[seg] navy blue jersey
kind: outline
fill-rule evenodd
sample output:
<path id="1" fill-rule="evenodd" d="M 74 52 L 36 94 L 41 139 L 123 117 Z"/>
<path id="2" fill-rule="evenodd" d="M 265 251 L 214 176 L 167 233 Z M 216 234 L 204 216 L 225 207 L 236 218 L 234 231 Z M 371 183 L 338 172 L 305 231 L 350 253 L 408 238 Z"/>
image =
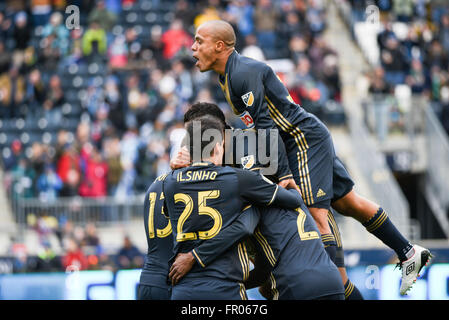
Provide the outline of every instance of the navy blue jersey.
<path id="1" fill-rule="evenodd" d="M 344 289 L 338 269 L 330 259 L 324 248 L 318 229 L 304 202 L 299 209 L 289 210 L 273 207 L 260 207 L 261 218 L 259 224 L 254 233 L 254 238 L 257 244 L 257 252 L 264 256 L 272 270 L 269 278 L 274 299 L 314 299 L 329 295 L 344 293 Z"/>
<path id="2" fill-rule="evenodd" d="M 228 103 L 234 112 L 245 124 L 249 128 L 278 128 L 288 136 L 294 137 L 303 149 L 307 149 L 308 145 L 329 136 L 329 131 L 319 119 L 295 103 L 281 81 L 267 64 L 241 55 L 234 51 L 229 57 L 225 69 L 225 76 L 219 75 L 220 85 Z"/>
<path id="3" fill-rule="evenodd" d="M 145 263 L 141 275 L 140 284 L 149 285 L 165 288 L 169 288 L 166 281 L 169 269 L 168 261 L 173 255 L 173 240 L 171 224 L 169 219 L 165 216 L 163 211 L 164 197 L 162 190 L 162 181 L 167 177 L 167 173 L 158 177 L 150 186 L 146 193 L 144 203 L 144 224 L 148 247 L 148 250 Z"/>
<path id="4" fill-rule="evenodd" d="M 299 193 L 294 190 L 286 190 L 271 182 L 257 173 L 229 167 L 216 166 L 209 162 L 193 163 L 190 167 L 176 170 L 169 174 L 164 182 L 164 193 L 166 197 L 167 210 L 173 227 L 174 247 L 174 254 L 187 252 L 191 251 L 205 242 L 211 241 L 225 228 L 229 227 L 250 204 L 265 205 L 276 204 L 295 209 L 300 203 Z M 237 242 L 208 265 L 195 264 L 192 269 L 181 281 L 191 278 L 200 278 L 205 276 L 240 282 L 247 278 L 249 274 L 249 262 L 246 248 L 244 242 Z"/>
<path id="5" fill-rule="evenodd" d="M 173 236 L 171 223 L 167 215 L 164 214 L 164 194 L 162 191 L 163 181 L 169 174 L 165 174 L 158 177 L 149 188 L 146 193 L 144 203 L 144 224 L 148 247 L 146 259 L 141 275 L 140 281 L 141 285 L 160 287 L 168 290 L 167 277 L 169 269 L 169 262 L 173 255 Z M 192 252 L 199 265 L 203 267 L 207 265 L 223 252 L 227 250 L 234 242 L 252 234 L 259 220 L 259 211 L 248 206 L 237 218 L 232 225 L 223 228 L 218 236 L 211 240 L 200 245 Z"/>
<path id="6" fill-rule="evenodd" d="M 232 128 L 232 147 L 234 148 L 225 148 L 224 162 L 225 164 L 249 170 L 260 170 L 260 172 L 271 179 L 278 182 L 290 178 L 293 176 L 290 170 L 286 151 L 281 136 L 277 133 L 277 139 L 269 129 L 265 129 L 263 135 L 259 133 L 254 129 L 238 129 Z M 268 174 L 264 174 L 266 172 L 265 168 L 270 170 Z M 272 147 L 275 143 L 277 146 L 277 150 Z M 225 141 L 228 146 L 231 141 Z"/>

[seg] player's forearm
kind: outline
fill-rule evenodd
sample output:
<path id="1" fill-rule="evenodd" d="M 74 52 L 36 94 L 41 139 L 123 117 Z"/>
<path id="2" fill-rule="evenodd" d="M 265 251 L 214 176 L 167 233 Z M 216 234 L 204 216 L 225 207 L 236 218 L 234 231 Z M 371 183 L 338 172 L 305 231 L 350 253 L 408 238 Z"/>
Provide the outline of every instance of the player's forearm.
<path id="1" fill-rule="evenodd" d="M 204 242 L 193 250 L 192 253 L 197 263 L 204 267 L 209 264 L 234 244 L 243 238 L 253 233 L 259 221 L 260 215 L 257 208 L 250 206 L 245 209 L 233 223 L 226 227 L 221 229 L 219 233 L 214 237 Z"/>
<path id="2" fill-rule="evenodd" d="M 280 207 L 287 209 L 295 209 L 299 207 L 303 201 L 302 200 L 300 193 L 295 189 L 291 189 L 287 190 L 279 186 L 273 201 L 272 201 L 271 205 L 277 206 Z"/>

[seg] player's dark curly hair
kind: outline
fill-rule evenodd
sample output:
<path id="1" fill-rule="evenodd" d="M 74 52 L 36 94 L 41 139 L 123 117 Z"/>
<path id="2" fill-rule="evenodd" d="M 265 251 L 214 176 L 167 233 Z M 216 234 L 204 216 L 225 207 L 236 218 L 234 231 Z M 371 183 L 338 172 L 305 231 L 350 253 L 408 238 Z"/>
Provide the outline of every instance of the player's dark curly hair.
<path id="1" fill-rule="evenodd" d="M 187 135 L 189 139 L 188 146 L 190 155 L 192 160 L 196 161 L 203 160 L 204 157 L 208 157 L 212 155 L 213 151 L 212 149 L 209 150 L 209 154 L 205 153 L 206 148 L 215 147 L 209 144 L 214 142 L 219 143 L 223 141 L 224 137 L 224 126 L 221 121 L 214 116 L 210 115 L 206 115 L 201 117 L 195 118 L 188 122 L 186 125 Z M 198 144 L 198 150 L 201 154 L 194 155 L 195 147 L 194 149 L 194 144 Z M 209 131 L 209 135 L 213 133 L 213 136 L 205 135 L 205 132 L 209 130 L 215 130 L 215 132 Z"/>
<path id="2" fill-rule="evenodd" d="M 225 116 L 223 112 L 216 104 L 205 102 L 197 102 L 190 107 L 186 112 L 184 116 L 184 124 L 194 119 L 207 115 L 215 117 L 220 120 L 225 128 L 229 128 L 226 122 Z"/>

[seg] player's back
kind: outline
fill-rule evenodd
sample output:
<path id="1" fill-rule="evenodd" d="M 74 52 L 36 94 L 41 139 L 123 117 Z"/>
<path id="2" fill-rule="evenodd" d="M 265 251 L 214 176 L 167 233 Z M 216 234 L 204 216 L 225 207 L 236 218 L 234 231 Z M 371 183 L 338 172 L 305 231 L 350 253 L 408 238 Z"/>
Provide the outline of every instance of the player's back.
<path id="1" fill-rule="evenodd" d="M 254 234 L 259 246 L 268 261 L 274 269 L 270 278 L 275 298 L 286 299 L 315 299 L 320 297 L 344 293 L 344 288 L 337 268 L 326 253 L 321 240 L 318 229 L 312 217 L 303 203 L 296 211 L 273 207 L 260 208 L 261 218 L 259 225 Z"/>
<path id="2" fill-rule="evenodd" d="M 239 196 L 238 179 L 235 168 L 216 166 L 209 162 L 198 162 L 189 167 L 173 171 L 167 178 L 163 187 L 167 198 L 167 207 L 173 227 L 173 235 L 175 239 L 174 254 L 188 252 L 219 233 L 221 229 L 230 225 L 238 216 L 244 207 L 245 201 Z M 242 243 L 237 243 L 222 255 L 206 266 L 195 264 L 191 271 L 181 281 L 191 278 L 211 277 L 241 282 L 249 274 L 249 262 L 246 249 Z"/>
<path id="3" fill-rule="evenodd" d="M 170 221 L 163 211 L 164 197 L 162 190 L 162 181 L 167 177 L 167 173 L 158 177 L 152 184 L 147 191 L 145 196 L 144 211 L 144 222 L 148 248 L 146 259 L 141 275 L 140 283 L 144 285 L 154 286 L 168 289 L 167 278 L 169 267 L 169 260 L 173 255 L 173 235 Z"/>
<path id="4" fill-rule="evenodd" d="M 300 136 L 303 132 L 309 139 L 319 140 L 329 135 L 329 131 L 319 119 L 294 102 L 285 86 L 271 68 L 267 64 L 241 55 L 235 51 L 230 56 L 226 66 L 225 75 L 220 77 L 220 84 L 227 100 L 233 110 L 249 128 L 272 128 L 274 124 L 283 131 L 289 134 L 294 134 Z M 301 132 L 297 131 L 299 126 Z"/>

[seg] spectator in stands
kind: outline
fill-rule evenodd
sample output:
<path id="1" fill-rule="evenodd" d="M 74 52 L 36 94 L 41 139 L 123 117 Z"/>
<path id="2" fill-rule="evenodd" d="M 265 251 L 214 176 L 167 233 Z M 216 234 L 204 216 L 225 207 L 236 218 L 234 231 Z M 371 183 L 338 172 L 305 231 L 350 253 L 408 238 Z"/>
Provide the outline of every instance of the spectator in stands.
<path id="1" fill-rule="evenodd" d="M 87 258 L 80 248 L 78 242 L 73 238 L 69 238 L 66 242 L 66 253 L 62 259 L 62 265 L 65 271 L 71 271 L 86 270 L 88 266 Z"/>
<path id="2" fill-rule="evenodd" d="M 170 28 L 162 34 L 161 41 L 164 47 L 163 50 L 163 57 L 166 59 L 171 59 L 181 50 L 189 50 L 193 43 L 192 37 L 185 31 L 183 26 L 181 20 L 175 20 L 170 24 Z"/>
<path id="3" fill-rule="evenodd" d="M 103 149 L 105 154 L 105 160 L 108 166 L 107 183 L 108 191 L 108 195 L 114 196 L 118 185 L 121 179 L 123 173 L 123 169 L 120 157 L 120 139 L 116 136 L 105 138 L 103 145 Z"/>
<path id="4" fill-rule="evenodd" d="M 63 183 L 60 177 L 56 173 L 53 165 L 47 164 L 45 167 L 45 171 L 38 178 L 36 183 L 36 187 L 38 195 L 41 201 L 48 202 L 54 201 L 58 197 L 59 191 L 63 188 Z"/>
<path id="5" fill-rule="evenodd" d="M 385 73 L 382 67 L 378 66 L 380 67 L 375 68 L 371 77 L 369 89 L 369 92 L 373 94 L 387 94 L 392 92 L 392 89 L 389 83 L 386 82 L 385 77 Z"/>
<path id="6" fill-rule="evenodd" d="M 61 196 L 69 197 L 78 195 L 78 188 L 80 181 L 80 171 L 79 156 L 76 151 L 75 147 L 72 145 L 66 145 L 62 154 L 57 164 L 57 174 L 61 179 L 63 183 L 63 187 L 61 190 Z"/>
<path id="7" fill-rule="evenodd" d="M 36 173 L 32 166 L 31 167 L 28 160 L 24 157 L 20 157 L 17 163 L 11 170 L 11 176 L 12 180 L 11 189 L 14 199 L 26 198 L 30 198 L 35 196 L 34 187 L 34 182 L 36 178 Z"/>
<path id="8" fill-rule="evenodd" d="M 265 61 L 265 57 L 263 51 L 257 44 L 257 39 L 255 35 L 254 34 L 250 34 L 246 36 L 245 41 L 245 46 L 241 53 L 244 56 L 246 56 L 259 61 Z"/>
<path id="9" fill-rule="evenodd" d="M 158 25 L 154 25 L 151 29 L 150 41 L 147 48 L 144 48 L 143 51 L 149 52 L 151 57 L 151 61 L 153 62 L 154 68 L 162 68 L 164 69 L 169 68 L 169 63 L 164 57 L 164 44 L 162 41 L 162 28 Z"/>
<path id="10" fill-rule="evenodd" d="M 423 68 L 421 61 L 421 60 L 417 59 L 413 59 L 411 63 L 411 67 L 409 72 L 406 78 L 406 84 L 409 85 L 413 94 L 418 94 L 423 92 L 426 86 L 426 75 Z"/>
<path id="11" fill-rule="evenodd" d="M 442 70 L 446 70 L 449 66 L 449 59 L 448 52 L 445 51 L 441 43 L 436 39 L 435 39 L 433 40 L 432 40 L 428 50 L 426 50 L 424 63 L 427 69 L 429 70 L 434 66 L 436 66 Z"/>
<path id="12" fill-rule="evenodd" d="M 123 247 L 119 250 L 117 258 L 117 264 L 120 269 L 124 269 L 141 268 L 144 261 L 143 256 L 139 250 L 132 242 L 129 236 L 124 236 L 124 242 Z"/>
<path id="13" fill-rule="evenodd" d="M 393 2 L 393 12 L 396 16 L 396 19 L 401 22 L 409 22 L 411 19 L 413 15 L 414 11 L 414 0 L 392 0 Z"/>
<path id="14" fill-rule="evenodd" d="M 392 85 L 396 85 L 404 83 L 406 73 L 408 69 L 408 66 L 405 55 L 403 51 L 397 38 L 393 36 L 386 38 L 385 48 L 381 52 L 381 63 L 385 70 L 385 77 L 386 81 Z"/>
<path id="15" fill-rule="evenodd" d="M 324 2 L 322 1 L 313 0 L 308 2 L 308 6 L 306 12 L 306 20 L 308 24 L 310 30 L 313 35 L 318 35 L 322 33 L 325 27 L 325 17 Z"/>
<path id="16" fill-rule="evenodd" d="M 31 10 L 33 21 L 34 28 L 35 27 L 39 26 L 43 26 L 47 23 L 51 13 L 52 8 L 51 5 L 51 0 L 31 0 Z"/>
<path id="17" fill-rule="evenodd" d="M 100 239 L 97 233 L 97 229 L 94 223 L 88 223 L 86 226 L 85 230 L 86 230 L 85 236 L 82 242 L 82 246 L 94 247 L 96 253 L 102 251 L 100 240 Z"/>
<path id="18" fill-rule="evenodd" d="M 48 24 L 43 28 L 42 35 L 43 37 L 47 37 L 51 35 L 55 36 L 53 41 L 51 45 L 55 48 L 59 50 L 61 56 L 65 56 L 68 52 L 69 46 L 69 38 L 70 34 L 68 29 L 63 23 L 63 15 L 59 12 L 54 12 L 51 16 Z"/>
<path id="19" fill-rule="evenodd" d="M 28 46 L 31 36 L 31 31 L 30 24 L 28 21 L 27 14 L 23 11 L 16 13 L 13 35 L 15 42 L 15 48 L 16 52 L 15 53 L 17 66 L 21 64 L 23 60 L 23 52 Z"/>
<path id="20" fill-rule="evenodd" d="M 0 75 L 4 73 L 5 72 L 7 72 L 10 67 L 11 61 L 11 53 L 7 50 L 6 50 L 4 41 L 2 40 L 0 40 Z"/>
<path id="21" fill-rule="evenodd" d="M 243 37 L 247 37 L 249 35 L 254 33 L 254 28 L 253 17 L 252 19 L 254 8 L 248 0 L 232 0 L 228 5 L 226 10 L 227 16 L 226 20 L 234 22 L 237 26 L 237 28 Z"/>
<path id="22" fill-rule="evenodd" d="M 7 118 L 14 118 L 19 116 L 20 106 L 25 100 L 25 87 L 26 85 L 24 77 L 19 73 L 18 67 L 12 66 L 8 73 L 4 73 L 0 75 L 0 116 Z"/>
<path id="23" fill-rule="evenodd" d="M 51 123 L 56 123 L 60 122 L 62 117 L 61 108 L 64 102 L 65 102 L 64 91 L 62 90 L 60 77 L 56 74 L 51 76 L 49 83 L 49 86 L 46 98 L 43 104 L 43 116 Z"/>
<path id="24" fill-rule="evenodd" d="M 174 18 L 177 19 L 181 20 L 184 26 L 192 26 L 194 21 L 195 16 L 198 14 L 196 9 L 197 8 L 193 6 L 193 3 L 187 0 L 178 0 L 175 5 L 174 12 Z"/>
<path id="25" fill-rule="evenodd" d="M 3 168 L 7 171 L 8 171 L 12 169 L 18 164 L 19 160 L 23 155 L 22 154 L 23 150 L 22 149 L 22 144 L 19 139 L 15 139 L 11 144 L 11 151 L 8 155 L 8 153 L 3 153 Z"/>
<path id="26" fill-rule="evenodd" d="M 107 195 L 107 177 L 108 169 L 107 164 L 104 160 L 99 150 L 94 147 L 92 147 L 90 155 L 87 160 L 85 169 L 83 174 L 81 183 L 79 189 L 79 194 L 84 197 L 103 197 Z"/>
<path id="27" fill-rule="evenodd" d="M 126 44 L 126 40 L 124 36 L 123 35 L 119 35 L 114 38 L 114 39 L 108 50 L 109 62 L 110 67 L 114 69 L 117 68 L 123 68 L 127 66 L 128 62 L 128 48 Z"/>
<path id="28" fill-rule="evenodd" d="M 56 272 L 61 271 L 62 267 L 61 259 L 57 256 L 55 252 L 52 248 L 48 242 L 47 244 L 41 246 L 38 252 L 37 257 L 35 261 L 31 267 L 30 265 L 30 271 L 39 272 Z"/>
<path id="29" fill-rule="evenodd" d="M 280 18 L 280 14 L 276 7 L 272 4 L 271 0 L 258 0 L 255 8 L 253 14 L 253 18 L 255 31 L 258 42 L 259 45 L 264 52 L 267 59 L 273 59 L 276 55 L 275 49 L 276 47 L 276 35 L 275 33 L 277 24 Z"/>
<path id="30" fill-rule="evenodd" d="M 28 79 L 27 89 L 26 94 L 26 98 L 30 106 L 30 111 L 31 109 L 32 114 L 37 114 L 40 107 L 44 102 L 46 98 L 46 90 L 45 85 L 42 79 L 40 70 L 36 68 L 30 72 Z"/>
<path id="31" fill-rule="evenodd" d="M 100 24 L 101 28 L 105 30 L 107 33 L 111 31 L 117 20 L 117 16 L 106 7 L 105 2 L 104 0 L 98 0 L 95 7 L 89 14 L 88 17 L 88 23 L 90 24 L 95 21 L 96 21 Z"/>
<path id="32" fill-rule="evenodd" d="M 195 29 L 199 27 L 202 24 L 207 21 L 214 20 L 220 20 L 220 15 L 218 10 L 216 7 L 209 5 L 205 5 L 207 6 L 203 7 L 199 14 L 194 18 L 194 25 Z"/>
<path id="33" fill-rule="evenodd" d="M 107 38 L 105 30 L 101 26 L 98 20 L 94 20 L 89 24 L 89 28 L 85 32 L 82 39 L 82 44 L 83 54 L 88 57 L 92 58 L 96 58 L 98 55 L 102 55 L 106 54 L 107 50 Z"/>

